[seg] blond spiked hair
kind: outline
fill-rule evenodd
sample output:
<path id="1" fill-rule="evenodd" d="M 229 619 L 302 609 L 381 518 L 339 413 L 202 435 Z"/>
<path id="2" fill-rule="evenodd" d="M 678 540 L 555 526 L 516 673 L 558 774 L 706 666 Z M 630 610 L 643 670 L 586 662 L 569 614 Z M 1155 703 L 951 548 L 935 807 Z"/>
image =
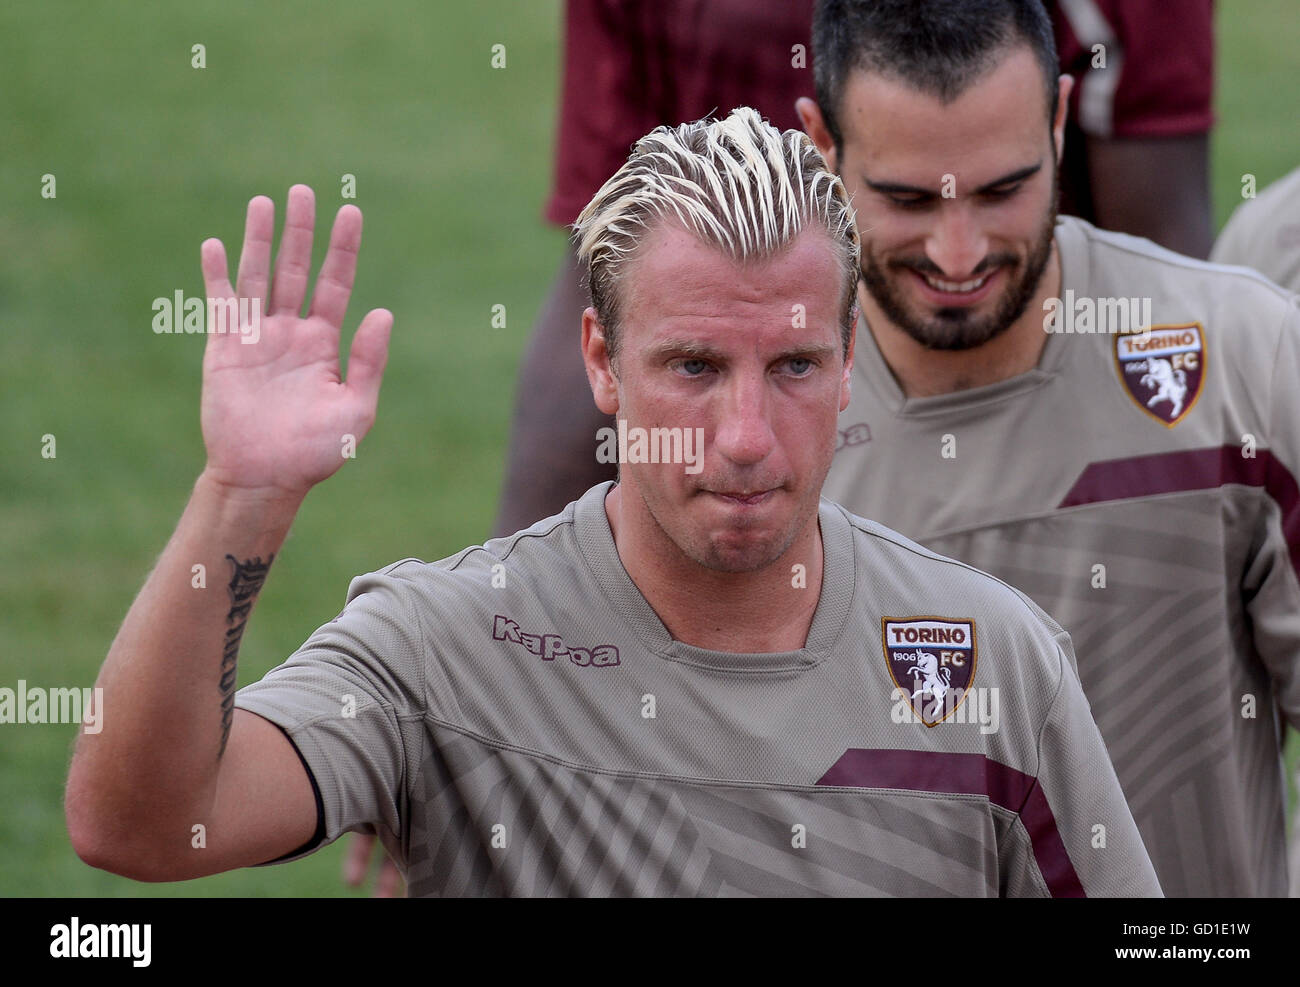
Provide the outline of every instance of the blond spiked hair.
<path id="1" fill-rule="evenodd" d="M 822 226 L 841 255 L 843 272 L 841 330 L 844 353 L 848 350 L 859 269 L 860 244 L 853 211 L 842 183 L 806 134 L 795 130 L 780 132 L 750 107 L 738 107 L 721 120 L 705 119 L 672 127 L 660 126 L 637 142 L 625 164 L 601 187 L 573 225 L 578 258 L 585 265 L 592 302 L 604 330 L 611 360 L 616 354 L 622 275 L 646 233 L 671 217 L 703 241 L 739 261 L 772 257 L 812 223 Z"/>

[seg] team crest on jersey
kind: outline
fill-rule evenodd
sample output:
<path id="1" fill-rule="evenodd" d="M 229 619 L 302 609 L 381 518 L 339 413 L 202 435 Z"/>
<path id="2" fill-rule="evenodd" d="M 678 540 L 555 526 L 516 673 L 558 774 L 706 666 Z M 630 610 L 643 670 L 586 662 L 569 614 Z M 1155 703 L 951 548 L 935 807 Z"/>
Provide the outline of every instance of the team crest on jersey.
<path id="1" fill-rule="evenodd" d="M 1169 427 L 1175 426 L 1192 408 L 1200 394 L 1205 375 L 1206 348 L 1203 329 L 1198 322 L 1184 325 L 1153 326 L 1148 330 L 1122 333 L 1115 336 L 1115 356 L 1120 377 L 1130 395 L 1143 410 Z"/>
<path id="2" fill-rule="evenodd" d="M 965 700 L 973 682 L 977 660 L 975 620 L 928 616 L 915 616 L 904 618 L 883 617 L 881 622 L 884 656 L 889 673 L 897 688 L 907 700 L 918 719 L 930 728 L 950 717 Z"/>

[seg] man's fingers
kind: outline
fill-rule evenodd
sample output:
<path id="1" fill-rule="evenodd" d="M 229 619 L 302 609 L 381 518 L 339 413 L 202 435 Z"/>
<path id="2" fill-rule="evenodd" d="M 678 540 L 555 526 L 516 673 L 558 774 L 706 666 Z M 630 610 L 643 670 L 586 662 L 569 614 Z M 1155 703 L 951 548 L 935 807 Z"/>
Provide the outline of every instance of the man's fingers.
<path id="1" fill-rule="evenodd" d="M 309 278 L 314 224 L 314 193 L 306 185 L 295 185 L 289 191 L 285 225 L 276 262 L 269 314 L 288 314 L 297 318 L 300 314 Z"/>
<path id="2" fill-rule="evenodd" d="M 237 285 L 239 297 L 260 299 L 263 312 L 266 306 L 275 211 L 273 201 L 265 196 L 255 196 L 248 204 L 244 239 L 238 268 Z"/>
<path id="3" fill-rule="evenodd" d="M 376 837 L 360 834 L 353 834 L 344 859 L 343 872 L 343 878 L 346 884 L 353 887 L 359 887 L 363 882 L 367 873 Z"/>
<path id="4" fill-rule="evenodd" d="M 333 226 L 329 247 L 316 282 L 309 315 L 322 317 L 336 329 L 341 329 L 353 286 L 362 229 L 362 213 L 355 205 L 345 205 L 339 210 Z"/>
<path id="5" fill-rule="evenodd" d="M 201 244 L 201 266 L 205 287 L 205 293 L 208 299 L 229 300 L 233 305 L 235 295 L 230 283 L 224 246 L 218 238 L 210 238 Z M 205 367 L 208 359 L 222 352 L 228 352 L 228 347 L 238 338 L 244 338 L 233 328 L 226 332 L 216 332 L 209 323 L 205 351 Z M 205 308 L 205 320 L 213 319 L 214 307 L 209 303 Z M 219 306 L 215 311 L 223 311 Z"/>
<path id="6" fill-rule="evenodd" d="M 390 898 L 398 896 L 401 890 L 402 882 L 401 874 L 393 860 L 385 853 L 376 884 L 374 898 Z"/>
<path id="7" fill-rule="evenodd" d="M 216 238 L 209 238 L 201 244 L 201 269 L 205 286 L 205 292 L 208 297 L 220 298 L 229 297 L 234 294 L 228 279 L 226 255 L 222 241 Z"/>
<path id="8" fill-rule="evenodd" d="M 377 405 L 380 386 L 388 355 L 389 342 L 393 320 L 392 313 L 385 309 L 374 309 L 365 316 L 353 339 L 349 357 L 346 383 L 349 390 L 354 392 L 360 407 L 367 410 L 372 418 Z"/>

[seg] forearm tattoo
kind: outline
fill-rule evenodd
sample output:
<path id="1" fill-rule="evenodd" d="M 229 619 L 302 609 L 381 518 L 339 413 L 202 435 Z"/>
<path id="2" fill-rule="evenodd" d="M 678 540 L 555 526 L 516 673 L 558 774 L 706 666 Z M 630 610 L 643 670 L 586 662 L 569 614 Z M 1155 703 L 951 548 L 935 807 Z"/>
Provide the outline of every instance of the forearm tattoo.
<path id="1" fill-rule="evenodd" d="M 226 628 L 220 680 L 221 704 L 221 742 L 219 757 L 224 755 L 233 719 L 238 652 L 247 619 L 257 595 L 262 587 L 274 556 L 273 552 L 264 563 L 259 556 L 240 562 L 228 553 L 225 557 L 233 565 L 233 573 L 228 588 L 233 603 L 226 617 Z"/>

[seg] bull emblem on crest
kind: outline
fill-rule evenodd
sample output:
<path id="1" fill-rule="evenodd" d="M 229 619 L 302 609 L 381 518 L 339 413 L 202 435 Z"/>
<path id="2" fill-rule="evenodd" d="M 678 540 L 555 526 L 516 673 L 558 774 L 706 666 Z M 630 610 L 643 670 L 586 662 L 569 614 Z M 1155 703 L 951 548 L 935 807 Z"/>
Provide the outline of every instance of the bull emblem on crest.
<path id="1" fill-rule="evenodd" d="M 964 703 L 972 688 L 977 660 L 974 619 L 927 615 L 909 617 L 881 617 L 883 654 L 890 678 L 895 686 L 891 701 L 902 705 L 904 718 L 893 722 L 920 722 L 931 728 L 948 719 Z M 891 717 L 900 712 L 897 704 Z"/>
<path id="2" fill-rule="evenodd" d="M 937 657 L 933 654 L 919 649 L 906 657 L 914 663 L 909 671 L 915 687 L 911 695 L 912 699 L 929 695 L 934 701 L 936 708 L 942 708 L 945 698 L 951 688 L 951 669 L 947 667 L 940 668 Z"/>
<path id="3" fill-rule="evenodd" d="M 1141 385 L 1150 388 L 1157 388 L 1156 392 L 1147 402 L 1148 409 L 1167 399 L 1173 405 L 1169 416 L 1176 419 L 1181 412 L 1188 391 L 1186 374 L 1182 369 L 1174 370 L 1169 360 L 1157 357 L 1148 359 L 1148 369 L 1141 379 Z"/>

